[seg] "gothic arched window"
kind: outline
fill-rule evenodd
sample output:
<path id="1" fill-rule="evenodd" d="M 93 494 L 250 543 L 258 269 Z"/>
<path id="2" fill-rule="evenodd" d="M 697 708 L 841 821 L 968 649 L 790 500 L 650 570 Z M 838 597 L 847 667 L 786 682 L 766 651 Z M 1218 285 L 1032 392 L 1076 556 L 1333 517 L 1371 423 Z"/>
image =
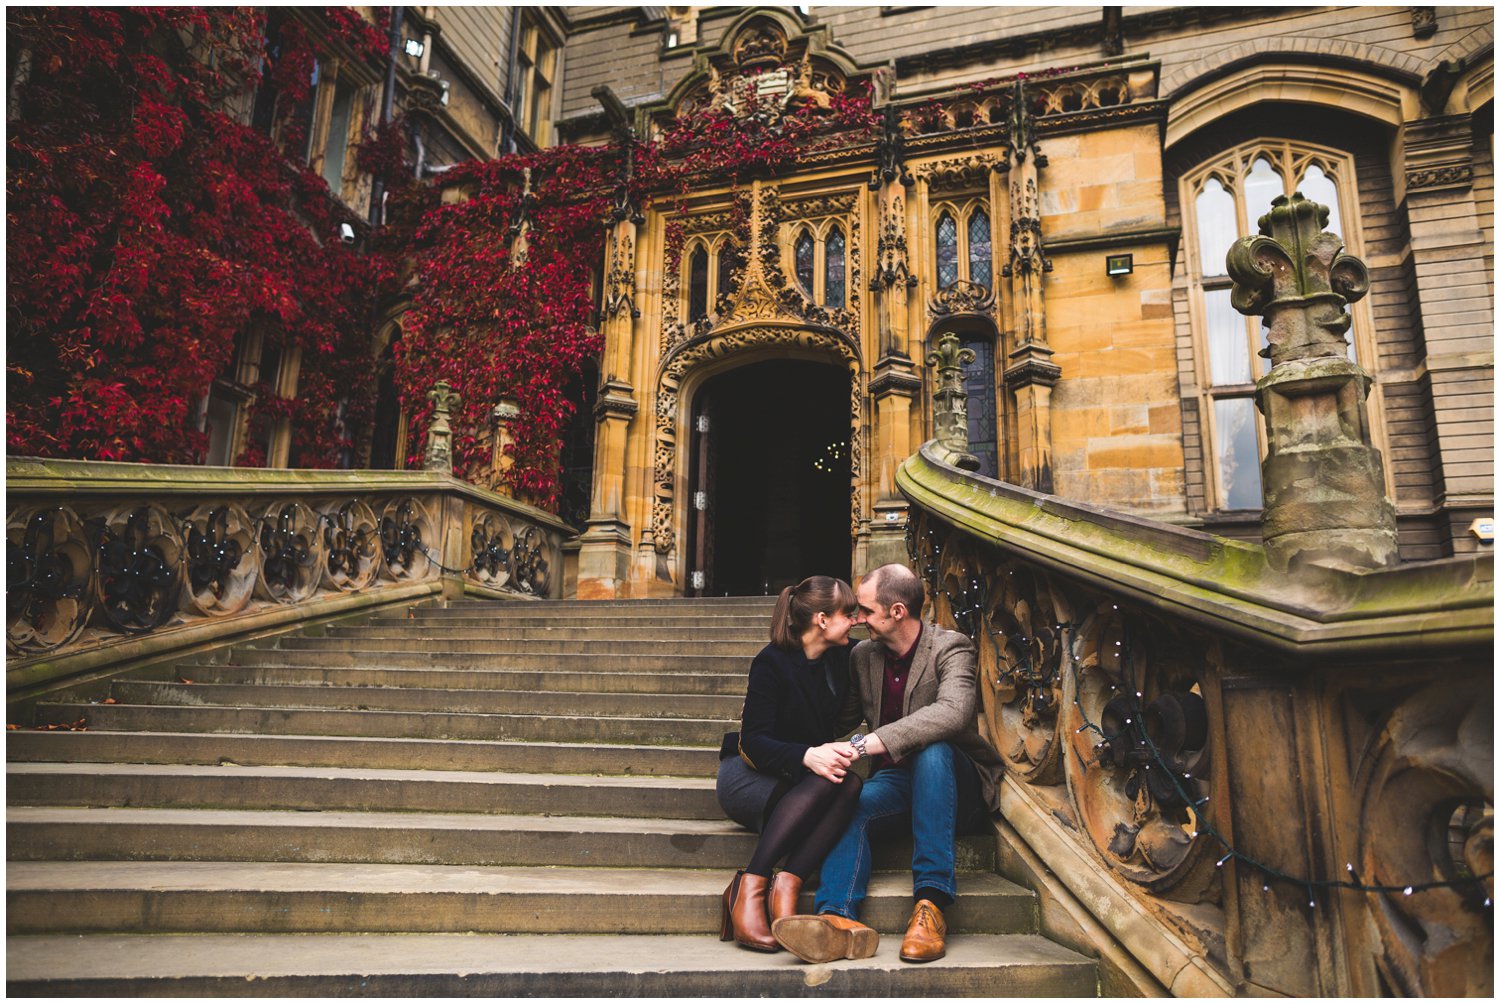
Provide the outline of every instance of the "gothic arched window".
<path id="1" fill-rule="evenodd" d="M 1254 404 L 1255 385 L 1270 365 L 1259 353 L 1268 344 L 1261 318 L 1241 315 L 1231 305 L 1231 283 L 1224 258 L 1235 239 L 1257 233 L 1257 220 L 1269 210 L 1273 199 L 1297 192 L 1330 208 L 1328 230 L 1341 236 L 1352 254 L 1359 255 L 1359 233 L 1344 229 L 1342 206 L 1358 204 L 1354 201 L 1354 166 L 1347 154 L 1284 141 L 1258 140 L 1232 149 L 1183 177 L 1182 191 L 1185 231 L 1189 244 L 1189 300 L 1196 360 L 1206 505 L 1215 510 L 1254 510 L 1263 506 L 1260 462 L 1265 449 L 1263 424 Z M 1370 368 L 1369 349 L 1361 350 L 1360 321 L 1356 310 L 1349 351 L 1350 358 Z M 1372 432 L 1379 436 L 1377 406 L 1370 407 Z"/>
<path id="2" fill-rule="evenodd" d="M 938 286 L 943 289 L 953 284 L 958 278 L 958 235 L 957 226 L 951 214 L 944 212 L 939 219 L 936 228 L 936 267 Z"/>
<path id="3" fill-rule="evenodd" d="M 969 281 L 987 287 L 992 286 L 993 270 L 993 259 L 989 217 L 983 208 L 978 208 L 970 215 L 968 226 L 968 249 Z"/>
<path id="4" fill-rule="evenodd" d="M 794 260 L 796 276 L 806 294 L 811 298 L 813 294 L 814 276 L 814 243 L 811 233 L 806 229 L 802 229 L 794 245 Z"/>
<path id="5" fill-rule="evenodd" d="M 692 253 L 689 260 L 689 321 L 696 321 L 706 316 L 708 303 L 708 255 L 704 246 L 698 245 Z"/>
<path id="6" fill-rule="evenodd" d="M 846 281 L 846 250 L 845 239 L 841 229 L 835 226 L 830 232 L 826 242 L 825 255 L 825 274 L 824 305 L 839 308 L 845 307 L 846 293 L 845 289 Z"/>

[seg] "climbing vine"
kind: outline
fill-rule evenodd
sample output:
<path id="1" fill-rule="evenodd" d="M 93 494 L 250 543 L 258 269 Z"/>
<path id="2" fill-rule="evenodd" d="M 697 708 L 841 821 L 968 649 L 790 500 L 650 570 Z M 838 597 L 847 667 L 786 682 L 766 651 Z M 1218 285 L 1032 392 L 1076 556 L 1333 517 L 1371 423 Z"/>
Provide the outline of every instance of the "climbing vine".
<path id="1" fill-rule="evenodd" d="M 298 23 L 288 18 L 268 44 L 264 12 L 243 8 L 54 8 L 12 8 L 7 24 L 17 61 L 11 93 L 7 155 L 8 448 L 12 453 L 150 462 L 202 462 L 209 439 L 198 410 L 215 377 L 230 367 L 238 337 L 254 326 L 270 341 L 303 349 L 299 395 L 285 402 L 264 386 L 256 402 L 257 420 L 291 418 L 294 461 L 303 466 L 332 466 L 369 415 L 368 299 L 380 269 L 339 240 L 339 225 L 355 220 L 316 173 L 282 153 L 269 137 L 227 113 L 269 86 L 288 150 L 307 136 L 296 134 L 292 111 L 307 98 L 318 49 Z M 382 44 L 377 26 L 335 11 L 329 34 L 364 52 Z"/>
<path id="2" fill-rule="evenodd" d="M 382 179 L 391 195 L 386 226 L 363 251 L 339 239 L 340 225 L 363 226 L 294 151 L 306 149 L 314 71 L 333 44 L 376 65 L 385 58 L 383 30 L 348 8 L 299 9 L 322 21 L 315 32 L 299 17 L 242 8 L 72 8 L 17 8 L 7 17 L 15 65 L 10 98 L 7 187 L 8 447 L 11 453 L 146 462 L 202 463 L 209 439 L 201 408 L 216 378 L 227 374 L 248 331 L 302 356 L 295 397 L 282 398 L 272 385 L 253 386 L 252 426 L 285 421 L 293 429 L 292 462 L 300 466 L 346 465 L 371 432 L 376 373 L 370 350 L 377 306 L 408 298 L 394 355 L 398 390 L 409 420 L 407 465 L 417 465 L 431 409 L 426 393 L 441 378 L 461 395 L 453 420 L 455 473 L 480 482 L 488 472 L 492 408 L 503 397 L 518 404 L 509 488 L 543 507 L 556 505 L 562 430 L 578 405 L 580 376 L 602 345 L 596 317 L 607 220 L 621 202 L 642 209 L 650 198 L 681 201 L 690 189 L 772 175 L 808 152 L 871 139 L 878 126 L 866 90 L 855 88 L 804 104 L 767 92 L 753 71 L 725 83 L 717 103 L 698 106 L 647 142 L 559 148 L 454 166 L 435 182 L 413 183 L 405 156 L 411 127 L 402 117 L 369 133 L 353 152 L 359 171 Z M 265 463 L 254 435 L 238 463 Z"/>

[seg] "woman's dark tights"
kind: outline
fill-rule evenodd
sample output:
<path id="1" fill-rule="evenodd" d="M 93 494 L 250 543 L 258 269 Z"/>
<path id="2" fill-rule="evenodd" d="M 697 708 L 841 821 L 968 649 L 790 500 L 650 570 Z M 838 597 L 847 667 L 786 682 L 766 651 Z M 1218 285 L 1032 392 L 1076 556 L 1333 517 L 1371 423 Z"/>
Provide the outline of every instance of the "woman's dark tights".
<path id="1" fill-rule="evenodd" d="M 776 862 L 786 856 L 784 870 L 800 878 L 805 878 L 816 868 L 842 835 L 856 808 L 862 784 L 860 776 L 850 773 L 838 784 L 811 773 L 795 784 L 777 800 L 773 799 L 760 839 L 746 871 L 751 874 L 769 877 Z"/>

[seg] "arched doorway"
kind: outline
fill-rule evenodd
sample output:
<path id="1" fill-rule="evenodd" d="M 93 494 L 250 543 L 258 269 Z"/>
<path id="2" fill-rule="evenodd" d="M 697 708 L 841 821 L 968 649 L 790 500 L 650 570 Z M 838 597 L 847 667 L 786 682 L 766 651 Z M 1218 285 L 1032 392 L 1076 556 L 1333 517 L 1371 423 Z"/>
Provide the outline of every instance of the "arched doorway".
<path id="1" fill-rule="evenodd" d="M 741 366 L 705 380 L 693 398 L 686 591 L 689 595 L 771 595 L 813 573 L 849 578 L 851 564 L 849 370 L 842 365 L 798 360 L 775 360 Z"/>

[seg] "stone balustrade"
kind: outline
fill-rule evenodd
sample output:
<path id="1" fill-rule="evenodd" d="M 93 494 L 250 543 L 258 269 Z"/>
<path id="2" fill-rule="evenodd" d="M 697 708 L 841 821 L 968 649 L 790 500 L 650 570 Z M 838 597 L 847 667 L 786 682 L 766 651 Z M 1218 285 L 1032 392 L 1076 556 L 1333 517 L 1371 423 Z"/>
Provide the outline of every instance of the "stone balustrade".
<path id="1" fill-rule="evenodd" d="M 1039 886 L 1052 934 L 1104 949 L 1106 973 L 1143 968 L 1157 987 L 1176 994 L 1491 995 L 1493 739 L 1493 557 L 1488 555 L 1376 568 L 1313 562 L 1282 572 L 1266 548 L 1058 499 L 949 467 L 946 449 L 931 442 L 898 470 L 898 485 L 913 506 L 908 538 L 912 561 L 928 582 L 938 621 L 969 633 L 979 649 L 980 722 L 1008 765 L 1002 798 L 1007 868 Z M 1084 938 L 1091 925 L 1109 936 Z"/>
<path id="2" fill-rule="evenodd" d="M 562 543 L 574 531 L 548 513 L 433 471 L 256 470 L 13 458 L 7 461 L 7 687 L 11 702 L 66 684 L 82 675 L 239 637 L 295 627 L 303 622 L 393 603 L 469 594 L 497 598 L 556 598 L 562 594 Z"/>

